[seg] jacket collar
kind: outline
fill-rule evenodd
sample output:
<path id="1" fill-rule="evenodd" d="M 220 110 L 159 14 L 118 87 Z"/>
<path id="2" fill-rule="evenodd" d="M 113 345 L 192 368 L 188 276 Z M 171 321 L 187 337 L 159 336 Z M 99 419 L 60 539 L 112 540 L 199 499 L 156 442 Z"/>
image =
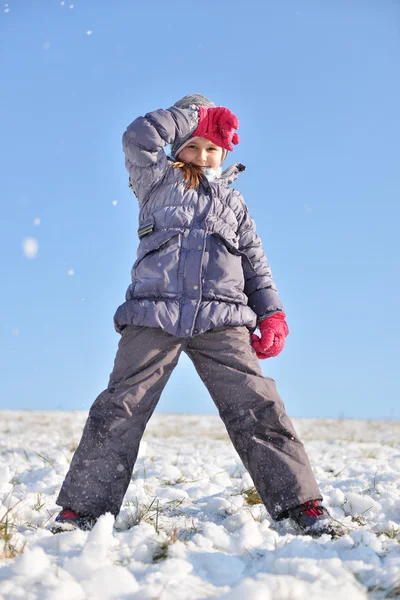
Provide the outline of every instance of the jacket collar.
<path id="1" fill-rule="evenodd" d="M 246 166 L 239 162 L 235 163 L 222 172 L 219 178 L 217 178 L 213 181 L 222 183 L 226 185 L 230 184 L 237 179 L 239 173 L 245 170 Z"/>
<path id="2" fill-rule="evenodd" d="M 212 183 L 220 183 L 224 185 L 228 185 L 234 182 L 237 178 L 239 173 L 245 170 L 246 166 L 239 162 L 233 164 L 222 172 L 222 173 L 218 178 L 214 179 Z M 206 177 L 204 175 L 204 182 L 207 188 L 209 183 Z M 171 163 L 174 162 L 172 158 L 168 157 L 168 159 Z"/>

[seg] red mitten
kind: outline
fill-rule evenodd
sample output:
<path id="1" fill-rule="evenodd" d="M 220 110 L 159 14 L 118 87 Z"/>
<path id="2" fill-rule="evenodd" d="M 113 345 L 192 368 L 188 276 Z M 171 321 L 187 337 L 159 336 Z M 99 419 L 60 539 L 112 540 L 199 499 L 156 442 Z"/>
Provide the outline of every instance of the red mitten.
<path id="1" fill-rule="evenodd" d="M 224 107 L 213 107 L 209 108 L 204 106 L 198 106 L 199 112 L 199 123 L 197 128 L 192 135 L 195 137 L 203 137 L 210 140 L 217 145 L 229 151 L 233 150 L 232 144 L 239 144 L 239 135 L 233 131 L 239 127 L 239 122 L 236 116 L 228 109 Z"/>
<path id="2" fill-rule="evenodd" d="M 279 312 L 261 321 L 259 327 L 261 334 L 261 338 L 255 334 L 251 334 L 251 338 L 253 346 L 259 359 L 264 359 L 276 356 L 281 352 L 284 346 L 284 341 L 289 332 L 288 326 L 285 320 L 286 316 L 284 312 Z"/>

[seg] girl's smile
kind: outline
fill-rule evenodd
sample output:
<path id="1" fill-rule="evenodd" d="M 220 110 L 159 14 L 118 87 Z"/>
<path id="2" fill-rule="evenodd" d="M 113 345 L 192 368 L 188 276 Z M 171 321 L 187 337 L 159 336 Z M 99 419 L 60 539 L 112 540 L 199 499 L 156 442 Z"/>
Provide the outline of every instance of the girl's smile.
<path id="1" fill-rule="evenodd" d="M 205 138 L 195 138 L 187 144 L 179 153 L 177 159 L 186 163 L 191 163 L 198 166 L 216 169 L 222 164 L 223 149 Z"/>

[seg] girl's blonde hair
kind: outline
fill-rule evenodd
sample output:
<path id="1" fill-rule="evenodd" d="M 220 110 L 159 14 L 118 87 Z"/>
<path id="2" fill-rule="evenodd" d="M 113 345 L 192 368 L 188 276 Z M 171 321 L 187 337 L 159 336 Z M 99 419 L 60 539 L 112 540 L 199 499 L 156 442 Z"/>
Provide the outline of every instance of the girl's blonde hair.
<path id="1" fill-rule="evenodd" d="M 192 189 L 197 187 L 200 183 L 203 172 L 202 167 L 195 165 L 191 163 L 186 163 L 179 161 L 175 161 L 172 166 L 174 169 L 178 168 L 182 169 L 183 176 L 186 183 L 186 190 Z"/>

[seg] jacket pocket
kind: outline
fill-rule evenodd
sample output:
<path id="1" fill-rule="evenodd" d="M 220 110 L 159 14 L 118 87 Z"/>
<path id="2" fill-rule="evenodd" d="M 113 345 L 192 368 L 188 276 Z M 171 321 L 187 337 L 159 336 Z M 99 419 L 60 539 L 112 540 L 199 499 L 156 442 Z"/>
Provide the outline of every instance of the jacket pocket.
<path id="1" fill-rule="evenodd" d="M 209 234 L 214 236 L 220 240 L 233 255 L 241 256 L 243 261 L 243 267 L 247 273 L 252 273 L 254 270 L 250 260 L 245 253 L 239 249 L 239 238 L 236 233 L 231 224 L 229 224 L 222 220 L 209 215 L 206 220 L 207 228 Z"/>
<path id="2" fill-rule="evenodd" d="M 132 285 L 130 291 L 130 297 L 141 298 L 149 297 L 156 298 L 175 298 L 178 291 L 178 269 L 183 228 L 175 228 L 166 230 L 154 231 L 150 234 L 143 237 L 139 245 L 137 259 L 132 268 Z"/>
<path id="3" fill-rule="evenodd" d="M 220 238 L 221 242 L 226 245 L 226 246 L 231 253 L 242 258 L 242 261 L 246 264 L 242 266 L 250 271 L 255 272 L 252 264 L 250 260 L 245 252 L 239 249 L 239 242 L 237 237 L 233 238 L 227 238 L 217 233 L 216 232 L 215 236 Z"/>
<path id="4" fill-rule="evenodd" d="M 244 292 L 245 280 L 243 265 L 243 260 L 246 260 L 245 254 L 238 249 L 238 238 L 233 235 L 229 237 L 217 231 L 212 231 L 208 236 L 206 249 L 208 253 L 208 258 L 203 286 L 203 294 L 206 299 L 214 299 L 224 301 L 229 301 L 247 305 L 247 297 Z"/>

